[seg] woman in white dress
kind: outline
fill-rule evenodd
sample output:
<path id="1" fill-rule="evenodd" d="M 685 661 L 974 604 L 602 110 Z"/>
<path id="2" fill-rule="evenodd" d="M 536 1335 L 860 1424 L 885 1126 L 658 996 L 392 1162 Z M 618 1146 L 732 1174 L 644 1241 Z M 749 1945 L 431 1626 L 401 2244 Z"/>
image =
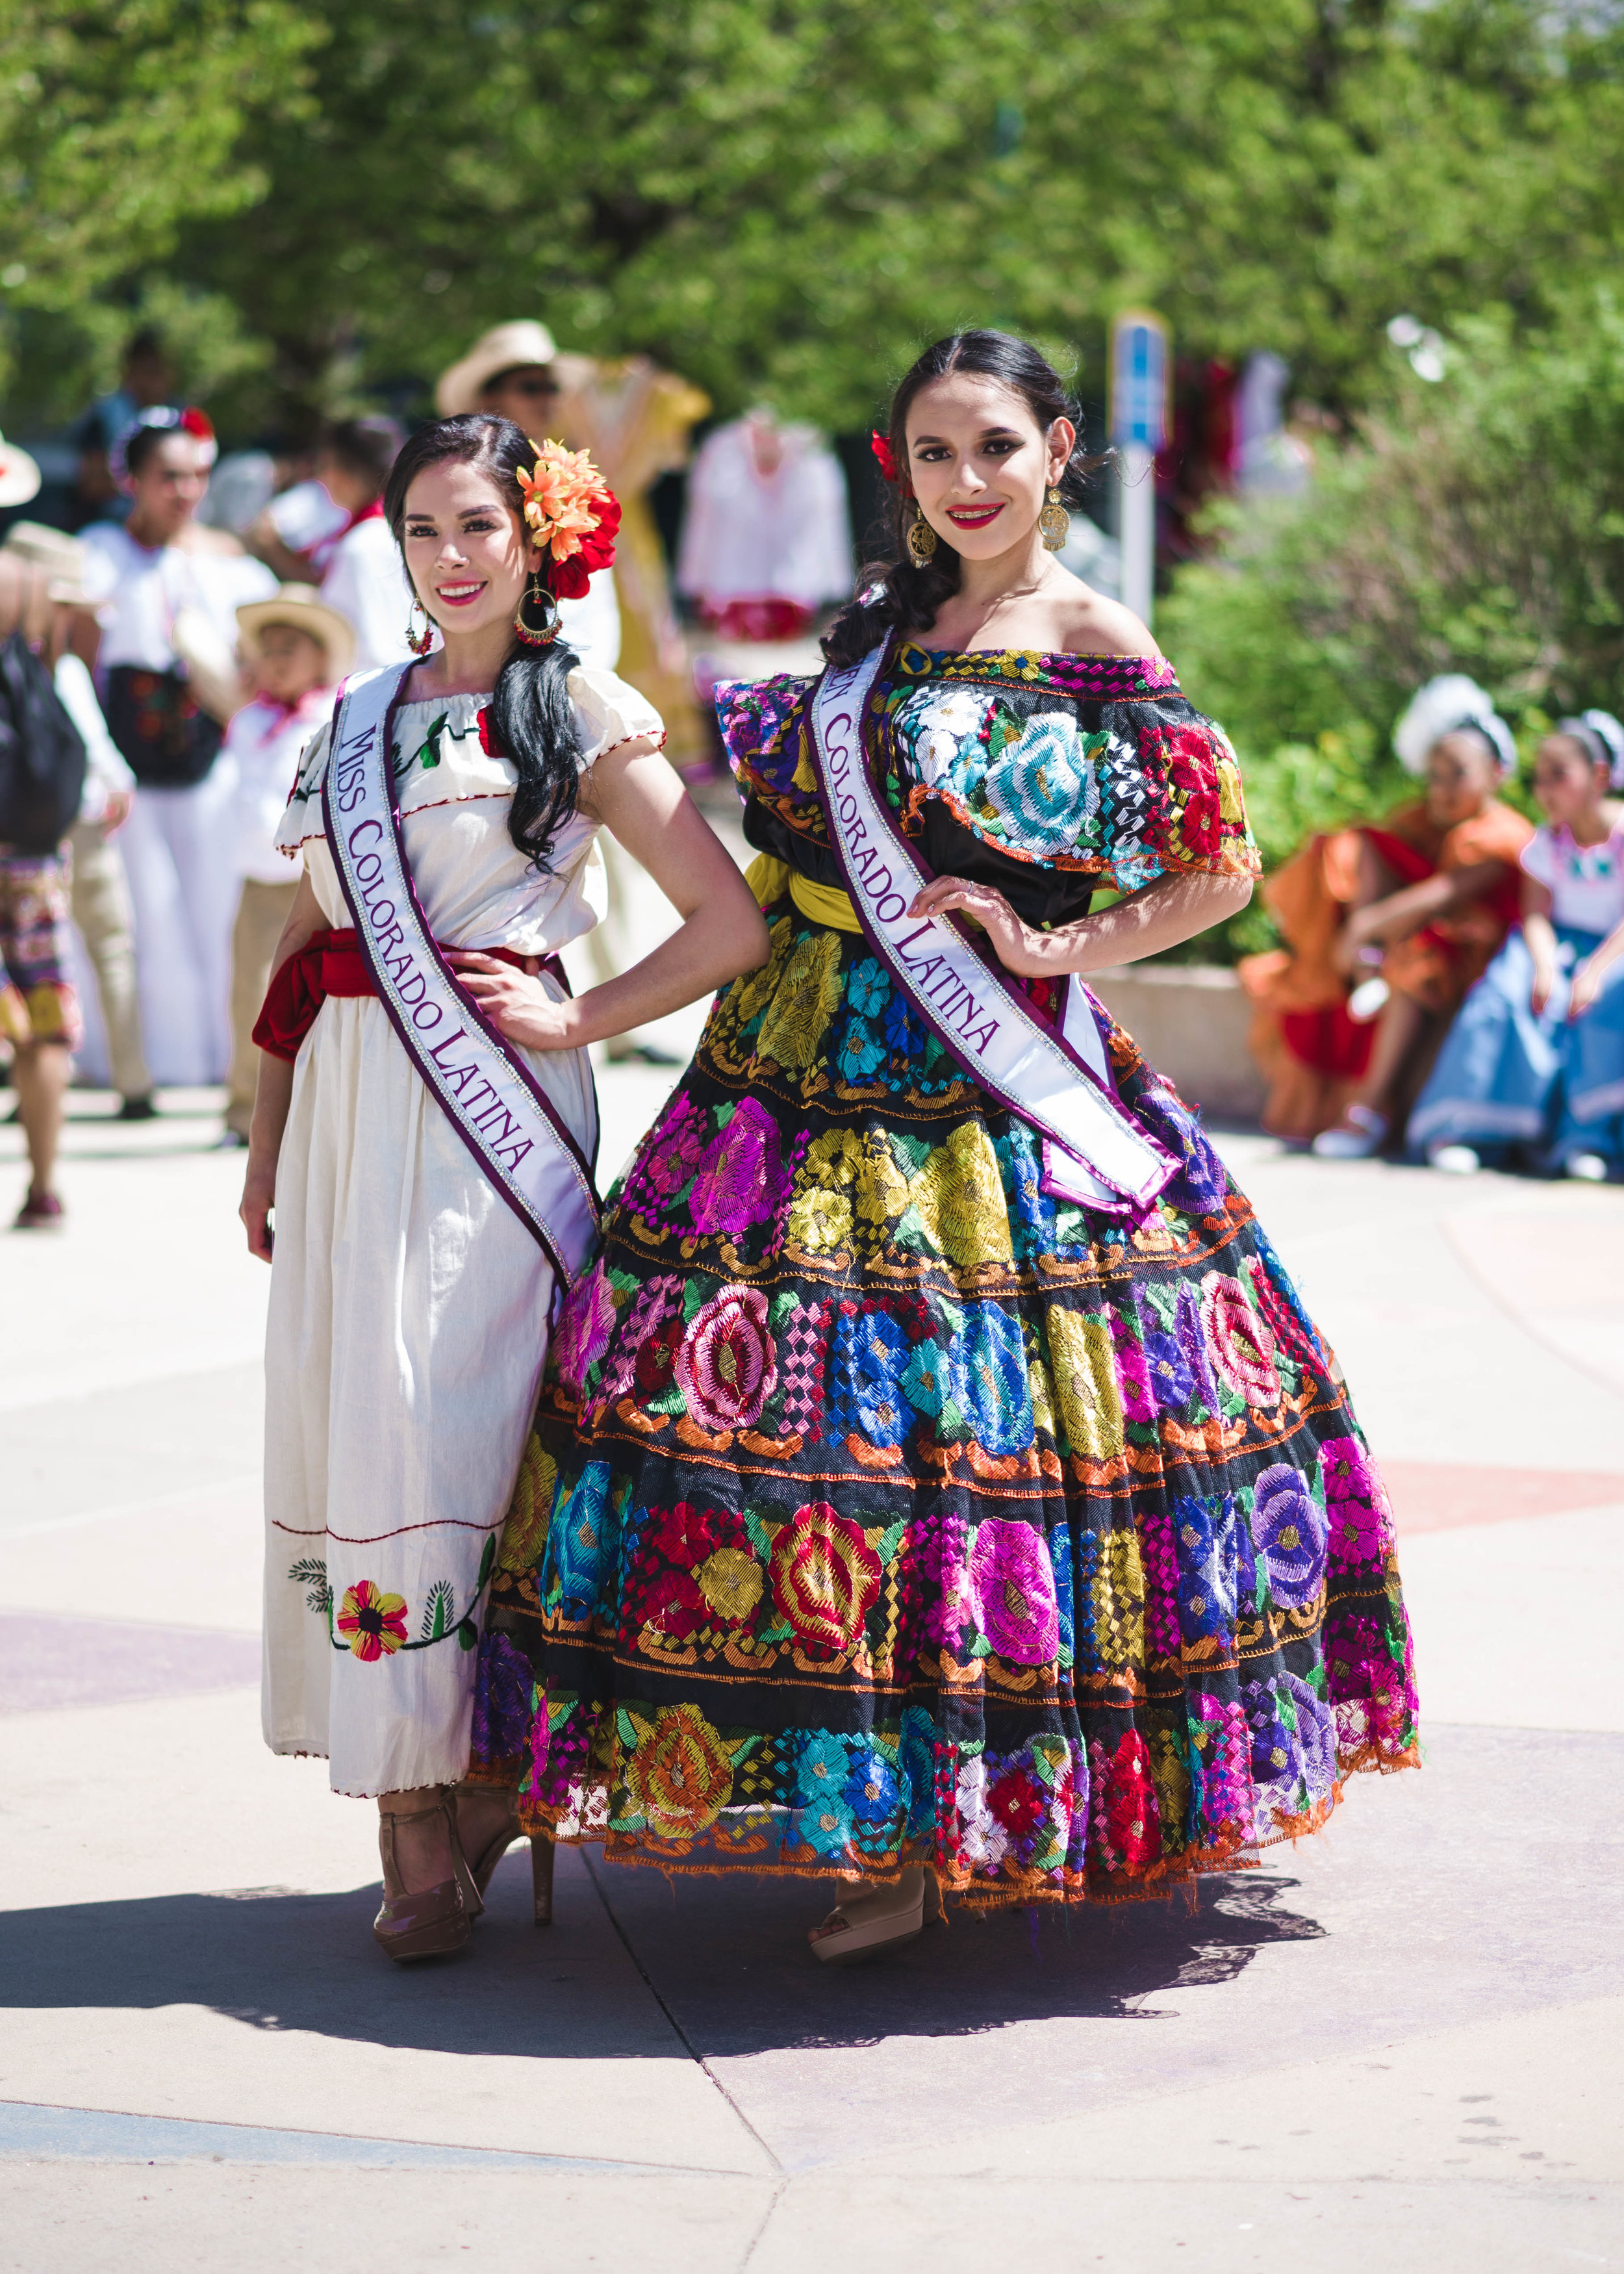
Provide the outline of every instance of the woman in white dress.
<path id="1" fill-rule="evenodd" d="M 253 1254 L 274 1261 L 267 1341 L 266 1738 L 274 1751 L 327 1756 L 335 1790 L 380 1800 L 385 1899 L 374 1931 L 394 1957 L 417 1957 L 460 1946 L 493 1866 L 518 1831 L 513 1796 L 465 1788 L 483 1594 L 537 1393 L 554 1286 L 554 1266 L 406 1040 L 397 1005 L 372 992 L 351 925 L 372 921 L 346 884 L 353 714 L 390 700 L 376 763 L 426 935 L 477 1007 L 590 1161 L 597 1147 L 596 1105 L 584 1045 L 671 1012 L 766 960 L 766 930 L 747 885 L 661 756 L 661 720 L 637 692 L 554 641 L 557 604 L 610 549 L 615 504 L 599 487 L 583 507 L 583 462 L 529 442 L 509 421 L 478 413 L 420 429 L 396 460 L 385 503 L 417 601 L 445 637 L 428 659 L 351 682 L 338 717 L 307 751 L 277 842 L 304 868 L 257 1036 L 263 1052 L 242 1213 Z M 656 956 L 574 1001 L 541 960 L 592 925 L 583 875 L 600 825 L 652 873 L 683 921 Z M 328 804 L 321 797 L 332 736 L 343 754 Z"/>
<path id="2" fill-rule="evenodd" d="M 214 435 L 202 412 L 164 406 L 147 410 L 115 450 L 115 468 L 133 501 L 128 522 L 92 524 L 82 535 L 90 557 L 85 587 L 98 602 L 102 632 L 96 673 L 109 731 L 137 779 L 133 811 L 120 840 L 134 908 L 138 990 L 147 1056 L 158 1084 L 199 1084 L 222 1080 L 229 1054 L 229 944 L 236 900 L 229 786 L 214 768 L 229 710 L 237 606 L 274 595 L 277 580 L 230 535 L 197 523 L 214 454 Z M 177 651 L 214 650 L 220 681 L 207 691 Z"/>

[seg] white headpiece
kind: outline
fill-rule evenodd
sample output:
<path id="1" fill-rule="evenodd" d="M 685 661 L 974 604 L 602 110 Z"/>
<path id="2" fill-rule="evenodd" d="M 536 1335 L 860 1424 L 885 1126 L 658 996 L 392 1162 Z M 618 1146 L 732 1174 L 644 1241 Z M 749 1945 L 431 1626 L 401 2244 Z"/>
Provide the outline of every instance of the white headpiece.
<path id="1" fill-rule="evenodd" d="M 1464 729 L 1475 731 L 1488 742 L 1495 753 L 1502 777 L 1515 770 L 1517 751 L 1509 729 L 1495 712 L 1489 696 L 1464 674 L 1450 674 L 1433 678 L 1416 694 L 1394 729 L 1393 746 L 1404 769 L 1414 776 L 1423 775 L 1431 749 L 1447 734 Z"/>
<path id="2" fill-rule="evenodd" d="M 1598 709 L 1589 710 L 1575 718 L 1560 719 L 1555 732 L 1575 735 L 1608 771 L 1610 787 L 1615 789 L 1624 788 L 1624 725 L 1612 714 Z"/>

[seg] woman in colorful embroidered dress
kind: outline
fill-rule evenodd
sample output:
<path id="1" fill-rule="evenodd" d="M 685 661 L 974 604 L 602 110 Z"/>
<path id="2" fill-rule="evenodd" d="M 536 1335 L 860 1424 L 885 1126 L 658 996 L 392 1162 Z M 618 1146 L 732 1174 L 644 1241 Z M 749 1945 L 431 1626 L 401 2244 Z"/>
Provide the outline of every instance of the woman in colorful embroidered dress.
<path id="1" fill-rule="evenodd" d="M 266 1737 L 274 1751 L 327 1756 L 336 1790 L 380 1797 L 386 1897 L 375 1931 L 393 1956 L 423 1956 L 464 1942 L 485 1880 L 517 1830 L 511 1794 L 456 1792 L 467 1765 L 477 1634 L 495 1538 L 511 1493 L 545 1355 L 553 1275 L 548 1260 L 429 1088 L 367 981 L 322 814 L 330 727 L 306 752 L 277 841 L 304 870 L 257 1035 L 263 1055 L 242 1213 L 253 1252 L 274 1262 L 267 1342 Z M 444 633 L 444 647 L 395 678 L 388 751 L 411 882 L 431 937 L 444 942 L 467 992 L 518 1050 L 589 1161 L 596 1147 L 596 1105 L 583 1045 L 684 1004 L 765 956 L 765 931 L 745 885 L 662 757 L 660 719 L 632 689 L 556 644 L 519 644 L 557 629 L 556 601 L 612 552 L 613 501 L 557 450 L 547 462 L 509 421 L 477 415 L 425 426 L 395 461 L 386 505 L 418 604 Z M 684 920 L 658 956 L 574 1002 L 540 960 L 592 925 L 589 871 L 600 823 L 646 864 Z"/>
<path id="2" fill-rule="evenodd" d="M 523 1781 L 522 1814 L 531 1833 L 668 1867 L 844 1876 L 856 1885 L 812 1938 L 819 1957 L 857 1955 L 917 1931 L 944 1889 L 978 1905 L 1145 1896 L 1320 1826 L 1348 1773 L 1417 1760 L 1410 1653 L 1387 1501 L 1328 1352 L 1195 1118 L 1104 1013 L 1094 1011 L 1120 1101 L 1177 1165 L 1159 1201 L 1117 1214 L 1051 1196 L 1033 1128 L 970 1081 L 856 923 L 819 793 L 808 681 L 727 688 L 720 702 L 771 937 L 769 963 L 718 998 L 695 1062 L 610 1201 L 599 1269 L 568 1302 L 499 1557 L 475 1707 L 475 1773 Z M 1257 869 L 1229 745 L 1189 704 L 1143 626 L 1051 560 L 1079 473 L 1074 409 L 1036 351 L 1000 334 L 967 333 L 929 350 L 899 389 L 887 443 L 908 554 L 838 621 L 825 651 L 842 666 L 885 644 L 861 727 L 863 749 L 895 825 L 935 874 L 914 909 L 972 915 L 1035 1008 L 1052 1013 L 1069 975 L 1170 945 L 1244 905 Z M 1126 896 L 1091 915 L 1097 887 Z"/>
<path id="3" fill-rule="evenodd" d="M 1547 817 L 1521 854 L 1522 922 L 1467 998 L 1409 1121 L 1409 1148 L 1449 1173 L 1474 1173 L 1486 1159 L 1552 1169 L 1584 1180 L 1601 1181 L 1624 1163 L 1624 809 L 1608 792 L 1624 787 L 1624 725 L 1608 712 L 1594 710 L 1563 720 L 1541 745 L 1535 763 L 1534 795 Z"/>

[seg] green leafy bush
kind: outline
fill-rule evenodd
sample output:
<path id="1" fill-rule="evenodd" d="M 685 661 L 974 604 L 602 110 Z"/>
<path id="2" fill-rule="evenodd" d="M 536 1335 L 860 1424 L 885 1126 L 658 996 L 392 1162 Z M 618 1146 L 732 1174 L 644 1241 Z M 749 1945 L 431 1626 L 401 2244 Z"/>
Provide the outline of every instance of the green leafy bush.
<path id="1" fill-rule="evenodd" d="M 1391 754 L 1391 727 L 1417 686 L 1439 671 L 1465 670 L 1488 689 L 1527 751 L 1556 715 L 1587 706 L 1624 704 L 1624 315 L 1610 293 L 1596 291 L 1535 338 L 1518 338 L 1503 311 L 1460 323 L 1449 343 L 1444 379 L 1429 386 L 1395 356 L 1394 377 L 1345 448 L 1322 448 L 1312 485 L 1297 498 L 1225 502 L 1213 513 L 1214 557 L 1181 572 L 1157 625 L 1191 697 L 1225 724 L 1241 759 L 1255 834 L 1271 869 L 1310 833 L 1395 804 L 1408 787 Z M 1267 919 L 1257 906 L 1201 945 L 1201 953 L 1237 954 L 1267 939 Z"/>

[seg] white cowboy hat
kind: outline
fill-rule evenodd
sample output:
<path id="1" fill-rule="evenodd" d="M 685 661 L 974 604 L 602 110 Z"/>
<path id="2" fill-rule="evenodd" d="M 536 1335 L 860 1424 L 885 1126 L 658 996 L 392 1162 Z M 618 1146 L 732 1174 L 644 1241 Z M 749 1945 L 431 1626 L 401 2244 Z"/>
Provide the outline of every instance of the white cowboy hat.
<path id="1" fill-rule="evenodd" d="M 84 588 L 83 579 L 89 551 L 79 539 L 52 526 L 23 520 L 11 526 L 0 547 L 47 575 L 49 597 L 60 605 L 90 606 L 94 605 Z"/>
<path id="2" fill-rule="evenodd" d="M 244 650 L 252 656 L 259 632 L 274 624 L 290 626 L 313 637 L 325 648 L 334 681 L 342 679 L 353 666 L 356 646 L 356 631 L 345 617 L 322 601 L 315 587 L 293 583 L 282 584 L 276 595 L 265 600 L 242 605 L 236 612 Z"/>
<path id="3" fill-rule="evenodd" d="M 434 401 L 438 414 L 444 418 L 478 410 L 482 392 L 492 380 L 504 373 L 522 367 L 546 366 L 555 363 L 557 346 L 550 331 L 538 321 L 520 320 L 499 325 L 485 333 L 462 358 L 447 369 L 437 382 Z"/>
<path id="4" fill-rule="evenodd" d="M 0 435 L 0 508 L 26 503 L 37 494 L 41 484 L 41 477 L 38 465 L 29 455 L 13 444 L 8 444 Z"/>

